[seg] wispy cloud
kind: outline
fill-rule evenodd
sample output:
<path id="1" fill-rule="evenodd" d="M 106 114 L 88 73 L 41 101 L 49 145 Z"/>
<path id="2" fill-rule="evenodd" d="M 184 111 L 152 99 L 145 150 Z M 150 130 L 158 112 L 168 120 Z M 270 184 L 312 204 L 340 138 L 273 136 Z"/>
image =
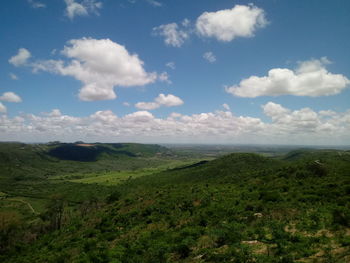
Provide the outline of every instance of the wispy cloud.
<path id="1" fill-rule="evenodd" d="M 210 50 L 209 52 L 205 52 L 203 55 L 203 58 L 208 61 L 208 62 L 213 63 L 216 61 L 216 57 Z"/>
<path id="2" fill-rule="evenodd" d="M 175 62 L 169 62 L 165 64 L 167 65 L 166 66 L 172 69 L 175 69 L 176 67 Z"/>
<path id="3" fill-rule="evenodd" d="M 166 45 L 167 45 L 175 47 L 181 47 L 189 37 L 189 32 L 181 25 L 176 24 L 178 23 L 172 23 L 168 24 L 164 24 L 153 28 L 153 35 L 156 35 L 164 37 L 164 41 Z"/>
<path id="4" fill-rule="evenodd" d="M 31 6 L 31 7 L 36 8 L 46 8 L 46 4 L 43 3 L 38 1 L 32 0 L 27 0 L 28 2 Z"/>
<path id="5" fill-rule="evenodd" d="M 156 7 L 161 7 L 163 4 L 161 2 L 154 0 L 146 0 L 148 3 Z"/>
<path id="6" fill-rule="evenodd" d="M 65 15 L 72 20 L 77 16 L 86 16 L 92 13 L 97 15 L 99 14 L 98 10 L 102 8 L 102 2 L 99 2 L 95 0 L 83 0 L 79 2 L 77 2 L 74 0 L 64 0 L 66 4 L 66 6 Z"/>
<path id="7" fill-rule="evenodd" d="M 13 73 L 9 73 L 9 77 L 13 80 L 18 80 L 18 76 Z"/>

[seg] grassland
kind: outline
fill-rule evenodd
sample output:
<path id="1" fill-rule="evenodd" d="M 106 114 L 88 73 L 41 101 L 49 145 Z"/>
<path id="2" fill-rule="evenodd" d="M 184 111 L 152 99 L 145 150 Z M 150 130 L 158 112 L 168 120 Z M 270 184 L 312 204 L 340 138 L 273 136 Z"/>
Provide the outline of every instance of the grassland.
<path id="1" fill-rule="evenodd" d="M 177 169 L 191 165 L 203 160 L 201 159 L 186 159 L 184 160 L 164 159 L 162 163 L 155 167 L 144 168 L 133 170 L 113 171 L 109 172 L 81 173 L 71 173 L 67 175 L 62 175 L 50 177 L 50 180 L 60 180 L 67 181 L 75 183 L 92 184 L 97 184 L 102 185 L 111 186 L 127 182 L 131 180 L 136 178 L 153 174 L 157 174 L 165 171 L 177 168 Z"/>

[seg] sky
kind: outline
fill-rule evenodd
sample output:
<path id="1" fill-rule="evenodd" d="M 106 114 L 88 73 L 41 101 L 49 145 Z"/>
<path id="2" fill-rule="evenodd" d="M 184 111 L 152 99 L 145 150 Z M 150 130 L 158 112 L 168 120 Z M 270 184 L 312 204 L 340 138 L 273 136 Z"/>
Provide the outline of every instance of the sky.
<path id="1" fill-rule="evenodd" d="M 0 141 L 40 142 L 57 141 L 172 143 L 319 145 L 350 145 L 350 0 L 310 0 L 306 1 L 276 0 L 237 1 L 232 0 L 35 0 L 2 0 L 0 10 Z"/>

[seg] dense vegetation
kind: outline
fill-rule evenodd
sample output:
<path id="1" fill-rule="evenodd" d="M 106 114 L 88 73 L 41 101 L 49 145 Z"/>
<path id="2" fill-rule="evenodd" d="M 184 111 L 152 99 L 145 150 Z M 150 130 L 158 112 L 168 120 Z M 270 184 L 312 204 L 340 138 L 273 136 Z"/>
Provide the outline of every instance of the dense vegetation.
<path id="1" fill-rule="evenodd" d="M 52 149 L 66 145 L 20 146 L 29 149 L 25 154 L 1 152 L 1 158 L 8 162 L 1 162 L 1 190 L 5 196 L 1 201 L 6 202 L 17 195 L 30 198 L 29 202 L 43 198 L 47 201 L 40 211 L 24 218 L 25 213 L 14 213 L 9 206 L 0 210 L 1 262 L 181 262 L 350 262 L 350 152 L 331 150 L 298 150 L 278 158 L 266 157 L 251 153 L 233 153 L 208 162 L 195 160 L 188 163 L 175 158 L 169 150 L 153 145 L 154 152 L 139 145 L 133 145 L 140 150 L 128 150 L 132 155 L 114 153 L 126 149 L 105 145 L 109 150 L 99 154 L 95 161 L 75 161 L 58 159 L 52 155 Z M 104 179 L 123 175 L 124 180 L 108 184 Z M 135 173 L 142 176 L 133 176 L 125 172 L 131 164 Z M 37 152 L 33 147 L 45 148 Z"/>

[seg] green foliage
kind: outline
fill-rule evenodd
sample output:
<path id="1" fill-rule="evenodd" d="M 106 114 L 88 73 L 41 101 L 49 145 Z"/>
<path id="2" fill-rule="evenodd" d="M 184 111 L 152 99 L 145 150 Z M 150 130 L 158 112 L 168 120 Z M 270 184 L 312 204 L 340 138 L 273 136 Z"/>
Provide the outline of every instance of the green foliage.
<path id="1" fill-rule="evenodd" d="M 6 195 L 16 193 L 46 198 L 47 206 L 41 214 L 41 221 L 34 224 L 26 224 L 19 220 L 14 220 L 15 229 L 5 225 L 3 233 L 11 233 L 14 239 L 9 240 L 10 235 L 2 236 L 7 245 L 2 247 L 1 262 L 235 262 L 314 262 L 347 262 L 349 258 L 349 218 L 350 156 L 348 152 L 330 151 L 294 152 L 282 158 L 268 158 L 255 154 L 235 153 L 212 161 L 179 166 L 175 169 L 155 169 L 143 176 L 135 176 L 112 185 L 104 185 L 98 171 L 104 160 L 100 159 L 95 162 L 79 162 L 82 172 L 62 173 L 67 167 L 62 167 L 55 177 L 24 180 L 12 181 L 8 178 L 2 179 L 5 183 L 0 190 Z M 124 145 L 130 151 L 142 153 L 141 145 Z M 154 156 L 159 164 L 168 165 L 168 160 L 163 156 Z M 104 172 L 104 176 L 119 176 L 126 171 Z M 23 231 L 37 236 L 31 239 L 23 239 Z M 94 183 L 87 181 L 95 172 L 98 177 Z M 124 156 L 131 166 L 133 159 L 142 157 Z M 60 161 L 62 166 L 68 165 L 72 161 Z M 115 149 L 122 149 L 117 145 L 106 145 Z M 97 166 L 86 174 L 84 169 Z M 61 197 L 47 197 L 60 193 Z M 45 146 L 56 147 L 61 144 Z"/>
<path id="2" fill-rule="evenodd" d="M 111 193 L 107 198 L 107 203 L 110 203 L 115 202 L 119 200 L 121 196 L 121 193 L 119 191 L 115 191 Z"/>

